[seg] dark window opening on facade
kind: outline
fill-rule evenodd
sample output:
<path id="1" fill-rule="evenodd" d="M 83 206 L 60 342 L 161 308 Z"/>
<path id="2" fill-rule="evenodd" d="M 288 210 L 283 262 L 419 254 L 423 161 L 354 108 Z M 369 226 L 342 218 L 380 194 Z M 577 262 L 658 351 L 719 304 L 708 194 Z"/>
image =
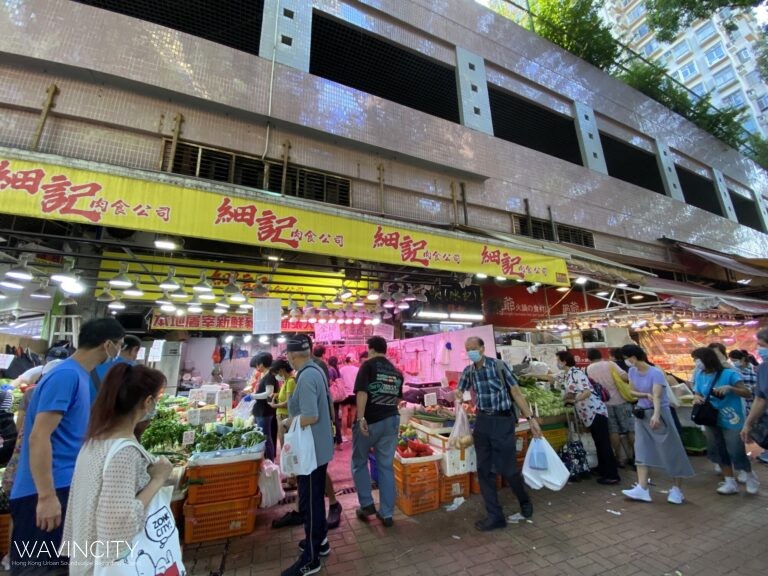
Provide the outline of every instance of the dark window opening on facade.
<path id="1" fill-rule="evenodd" d="M 361 30 L 323 16 L 317 10 L 313 16 L 310 64 L 310 73 L 347 86 L 456 123 L 460 121 L 455 73 L 453 69 L 385 41 Z"/>
<path id="2" fill-rule="evenodd" d="M 489 85 L 489 96 L 494 135 L 499 138 L 524 146 L 578 165 L 582 165 L 580 149 L 573 120 L 559 115 L 498 88 Z"/>
<path id="3" fill-rule="evenodd" d="M 520 217 L 519 222 L 519 233 L 522 235 L 537 239 L 552 241 L 556 239 L 552 225 L 549 221 L 535 218 L 529 219 L 525 217 Z"/>
<path id="4" fill-rule="evenodd" d="M 759 212 L 754 200 L 745 198 L 731 190 L 729 190 L 730 197 L 739 223 L 745 226 L 752 228 L 761 232 L 765 232 Z"/>
<path id="5" fill-rule="evenodd" d="M 557 224 L 558 240 L 562 242 L 588 247 L 594 248 L 594 236 L 591 232 L 562 224 Z"/>
<path id="6" fill-rule="evenodd" d="M 254 55 L 258 55 L 263 15 L 264 0 L 229 0 L 223 1 L 195 0 L 75 0 L 74 1 L 154 23 L 169 28 L 186 33 Z"/>
<path id="7" fill-rule="evenodd" d="M 265 160 L 185 143 L 178 142 L 171 172 L 215 181 L 227 182 L 325 203 L 343 206 L 350 206 L 351 198 L 351 181 L 331 174 L 290 165 L 285 168 L 285 177 L 283 164 L 277 161 Z M 162 166 L 163 171 L 169 171 L 171 142 L 166 140 Z"/>
<path id="8" fill-rule="evenodd" d="M 665 193 L 656 157 L 652 154 L 625 143 L 600 132 L 600 138 L 609 175 L 624 181 L 661 194 Z"/>
<path id="9" fill-rule="evenodd" d="M 685 201 L 687 203 L 722 217 L 723 213 L 718 199 L 716 190 L 713 181 L 700 176 L 686 169 L 676 166 L 676 170 Z"/>

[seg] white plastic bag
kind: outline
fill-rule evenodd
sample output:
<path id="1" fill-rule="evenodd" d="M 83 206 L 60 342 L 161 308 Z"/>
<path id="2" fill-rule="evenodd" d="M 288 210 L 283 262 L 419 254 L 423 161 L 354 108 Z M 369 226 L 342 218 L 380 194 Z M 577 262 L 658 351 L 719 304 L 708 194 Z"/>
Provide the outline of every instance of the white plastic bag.
<path id="1" fill-rule="evenodd" d="M 253 395 L 248 394 L 242 398 L 235 408 L 232 410 L 232 414 L 233 418 L 241 418 L 246 421 L 252 414 L 253 407 L 257 401 L 251 396 Z"/>
<path id="2" fill-rule="evenodd" d="M 530 449 L 526 456 L 523 469 L 523 476 L 527 485 L 533 489 L 537 490 L 544 487 L 554 491 L 558 491 L 562 489 L 569 480 L 570 473 L 557 454 L 545 438 L 533 439 L 533 444 L 539 444 L 539 449 L 546 455 L 547 466 L 547 470 L 538 470 L 530 467 L 530 459 L 533 457 Z"/>
<path id="3" fill-rule="evenodd" d="M 259 488 L 262 495 L 261 508 L 268 508 L 277 504 L 286 497 L 280 478 L 280 471 L 279 466 L 268 460 L 264 460 L 262 464 L 259 480 Z"/>
<path id="4" fill-rule="evenodd" d="M 448 447 L 456 449 L 463 449 L 467 448 L 473 444 L 471 432 L 467 415 L 462 403 L 457 401 L 455 409 L 455 422 L 448 440 Z"/>
<path id="5" fill-rule="evenodd" d="M 134 537 L 126 556 L 114 563 L 108 563 L 98 557 L 95 559 L 94 576 L 134 576 L 138 574 L 176 574 L 183 576 L 187 573 L 182 562 L 182 555 L 178 531 L 170 506 L 173 490 L 173 486 L 165 486 L 157 492 L 146 508 L 145 525 L 141 532 Z M 108 453 L 104 465 L 105 470 L 114 455 L 124 446 L 133 445 L 140 449 L 151 463 L 154 459 L 139 444 L 132 440 L 124 439 L 113 444 Z M 123 550 L 129 546 L 121 544 L 119 551 Z"/>
<path id="6" fill-rule="evenodd" d="M 543 445 L 546 441 L 541 438 L 534 438 L 528 449 L 526 456 L 526 460 L 529 460 L 531 468 L 535 470 L 548 470 L 548 463 L 545 449 Z"/>
<path id="7" fill-rule="evenodd" d="M 284 436 L 284 440 L 280 460 L 280 468 L 282 473 L 287 476 L 294 475 L 308 475 L 316 469 L 317 465 L 314 441 L 311 426 L 301 427 L 299 423 L 301 418 L 298 416 L 293 418 L 292 424 L 289 430 Z"/>

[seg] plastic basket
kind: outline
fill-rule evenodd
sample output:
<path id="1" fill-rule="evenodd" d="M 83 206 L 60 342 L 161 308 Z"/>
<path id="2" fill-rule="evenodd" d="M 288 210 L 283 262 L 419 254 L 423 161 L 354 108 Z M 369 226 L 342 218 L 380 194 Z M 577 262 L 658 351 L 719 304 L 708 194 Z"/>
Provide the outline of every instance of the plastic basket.
<path id="1" fill-rule="evenodd" d="M 440 504 L 451 504 L 455 498 L 460 497 L 468 498 L 470 493 L 470 474 L 466 473 L 461 475 L 451 476 L 440 475 L 439 484 Z"/>
<path id="2" fill-rule="evenodd" d="M 248 461 L 216 465 L 190 467 L 187 471 L 188 486 L 187 499 L 188 504 L 202 504 L 220 501 L 244 498 L 254 496 L 258 491 L 259 472 L 262 460 L 252 460 Z"/>
<path id="3" fill-rule="evenodd" d="M 394 465 L 394 471 L 396 488 L 404 494 L 419 494 L 433 490 L 437 492 L 438 488 L 439 474 L 438 461 L 408 464 L 395 460 Z"/>
<path id="4" fill-rule="evenodd" d="M 0 514 L 0 554 L 4 555 L 9 552 L 11 545 L 11 516 L 8 512 L 4 514 Z"/>
<path id="5" fill-rule="evenodd" d="M 196 505 L 186 504 L 183 509 L 184 519 L 184 542 L 188 544 L 229 538 L 230 537 L 249 534 L 254 530 L 257 510 L 261 501 L 261 496 L 258 492 L 255 496 L 240 499 L 208 504 Z"/>
<path id="6" fill-rule="evenodd" d="M 681 439 L 686 451 L 692 454 L 702 454 L 706 452 L 707 448 L 707 444 L 706 437 L 699 427 L 682 427 L 681 432 Z"/>
<path id="7" fill-rule="evenodd" d="M 568 429 L 566 425 L 559 425 L 559 426 L 547 429 L 547 426 L 542 431 L 543 436 L 556 452 L 560 450 L 568 441 Z"/>
<path id="8" fill-rule="evenodd" d="M 416 494 L 405 494 L 398 490 L 396 492 L 396 506 L 405 514 L 409 516 L 436 510 L 440 507 L 440 500 L 439 491 L 435 485 L 434 489 Z"/>

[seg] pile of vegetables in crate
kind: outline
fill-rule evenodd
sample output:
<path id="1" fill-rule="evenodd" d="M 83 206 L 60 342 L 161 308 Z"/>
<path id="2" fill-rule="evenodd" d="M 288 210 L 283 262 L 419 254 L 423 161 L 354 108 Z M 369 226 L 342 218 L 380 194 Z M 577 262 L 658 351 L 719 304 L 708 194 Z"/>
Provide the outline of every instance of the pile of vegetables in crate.
<path id="1" fill-rule="evenodd" d="M 222 455 L 232 455 L 246 452 L 259 451 L 266 438 L 260 429 L 254 426 L 252 418 L 245 419 L 236 417 L 231 426 L 218 424 L 206 424 L 203 428 L 203 432 L 197 436 L 194 451 L 199 457 Z M 220 454 L 225 450 L 227 454 Z"/>
<path id="2" fill-rule="evenodd" d="M 541 389 L 537 386 L 535 377 L 531 376 L 522 376 L 517 380 L 522 392 L 528 402 L 537 413 L 538 417 L 557 416 L 567 413 L 564 405 L 562 396 L 558 392 L 554 392 L 545 389 Z"/>
<path id="3" fill-rule="evenodd" d="M 400 425 L 400 431 L 396 450 L 400 457 L 405 459 L 418 457 L 429 456 L 434 454 L 432 447 L 424 443 L 419 440 L 417 431 L 409 424 L 404 426 Z"/>
<path id="4" fill-rule="evenodd" d="M 192 429 L 188 424 L 182 422 L 180 414 L 175 409 L 163 406 L 161 401 L 158 406 L 156 415 L 142 434 L 140 441 L 143 447 L 152 453 L 165 456 L 174 464 L 184 464 L 187 460 L 187 449 L 182 445 L 185 432 Z"/>

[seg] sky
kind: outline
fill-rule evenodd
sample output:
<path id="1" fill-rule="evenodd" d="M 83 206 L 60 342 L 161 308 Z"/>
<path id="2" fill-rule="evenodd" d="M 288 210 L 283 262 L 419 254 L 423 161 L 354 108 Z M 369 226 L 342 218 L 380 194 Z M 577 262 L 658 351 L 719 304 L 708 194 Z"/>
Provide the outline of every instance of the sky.
<path id="1" fill-rule="evenodd" d="M 756 7 L 757 18 L 760 24 L 764 24 L 768 23 L 768 8 L 765 4 L 757 8 Z"/>

